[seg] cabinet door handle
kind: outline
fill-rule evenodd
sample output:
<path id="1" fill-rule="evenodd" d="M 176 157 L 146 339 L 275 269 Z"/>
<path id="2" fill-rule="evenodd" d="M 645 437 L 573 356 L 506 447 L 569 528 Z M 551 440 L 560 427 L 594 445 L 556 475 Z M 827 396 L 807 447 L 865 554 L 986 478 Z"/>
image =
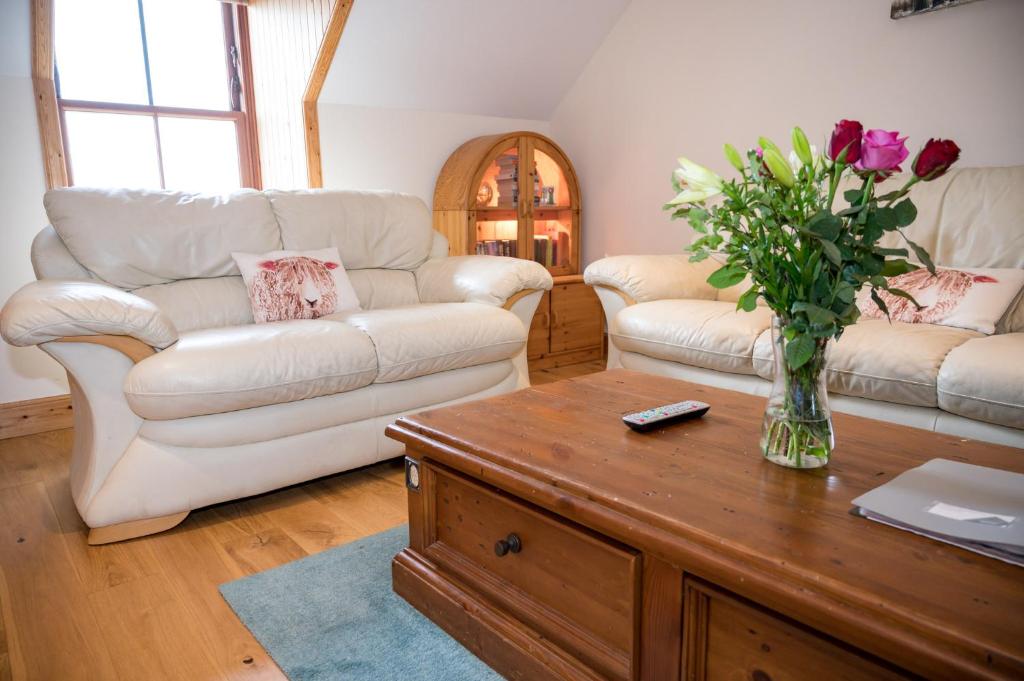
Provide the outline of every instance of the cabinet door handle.
<path id="1" fill-rule="evenodd" d="M 499 557 L 503 557 L 509 553 L 518 554 L 522 549 L 522 543 L 520 538 L 514 533 L 510 533 L 507 538 L 499 540 L 495 543 L 495 554 Z"/>

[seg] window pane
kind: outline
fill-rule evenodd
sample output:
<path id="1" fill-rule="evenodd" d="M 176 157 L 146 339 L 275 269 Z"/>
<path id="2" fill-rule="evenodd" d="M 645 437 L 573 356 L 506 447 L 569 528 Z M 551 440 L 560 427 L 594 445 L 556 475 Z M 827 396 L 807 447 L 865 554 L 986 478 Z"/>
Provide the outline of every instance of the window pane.
<path id="1" fill-rule="evenodd" d="M 74 184 L 80 186 L 160 188 L 160 182 L 154 123 L 152 116 L 68 111 L 65 114 L 67 141 Z"/>
<path id="2" fill-rule="evenodd" d="M 218 193 L 240 188 L 239 163 L 235 122 L 231 121 L 165 117 L 161 116 L 159 120 L 162 155 L 166 188 L 172 189 Z"/>
<path id="3" fill-rule="evenodd" d="M 55 0 L 55 45 L 61 98 L 139 104 L 148 104 L 148 98 L 137 0 Z"/>
<path id="4" fill-rule="evenodd" d="M 224 110 L 230 110 L 222 4 L 211 0 L 144 0 L 143 4 L 154 104 L 164 106 Z"/>

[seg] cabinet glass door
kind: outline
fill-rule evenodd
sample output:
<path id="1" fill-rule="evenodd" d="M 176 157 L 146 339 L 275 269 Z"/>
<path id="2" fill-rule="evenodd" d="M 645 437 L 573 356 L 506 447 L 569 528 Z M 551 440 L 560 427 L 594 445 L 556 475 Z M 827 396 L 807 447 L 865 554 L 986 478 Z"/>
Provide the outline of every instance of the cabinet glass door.
<path id="1" fill-rule="evenodd" d="M 554 154 L 554 150 L 547 150 L 538 144 L 533 150 L 533 171 L 534 187 L 532 202 L 532 259 L 544 265 L 555 275 L 573 271 L 574 241 L 577 237 L 578 213 L 577 197 L 573 196 L 564 168 Z"/>
<path id="2" fill-rule="evenodd" d="M 520 156 L 518 146 L 513 146 L 498 154 L 484 172 L 476 196 L 475 217 L 476 253 L 484 255 L 498 255 L 518 257 L 519 188 Z"/>

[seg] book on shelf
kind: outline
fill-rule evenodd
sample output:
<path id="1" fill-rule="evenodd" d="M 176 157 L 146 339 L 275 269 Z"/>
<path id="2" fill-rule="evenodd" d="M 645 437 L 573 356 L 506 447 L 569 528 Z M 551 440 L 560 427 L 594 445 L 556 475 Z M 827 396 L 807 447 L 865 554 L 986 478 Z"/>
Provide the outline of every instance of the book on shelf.
<path id="1" fill-rule="evenodd" d="M 555 265 L 567 264 L 570 259 L 570 235 L 566 232 L 559 231 L 557 238 L 557 241 L 555 249 L 557 255 L 554 259 Z"/>
<path id="2" fill-rule="evenodd" d="M 557 236 L 539 235 L 534 235 L 534 243 L 533 260 L 548 267 L 560 266 L 564 261 L 568 261 L 570 242 L 569 233 L 559 232 Z"/>
<path id="3" fill-rule="evenodd" d="M 517 244 L 516 240 L 510 239 L 504 239 L 500 240 L 485 240 L 476 242 L 475 253 L 479 255 L 504 256 L 517 257 Z"/>

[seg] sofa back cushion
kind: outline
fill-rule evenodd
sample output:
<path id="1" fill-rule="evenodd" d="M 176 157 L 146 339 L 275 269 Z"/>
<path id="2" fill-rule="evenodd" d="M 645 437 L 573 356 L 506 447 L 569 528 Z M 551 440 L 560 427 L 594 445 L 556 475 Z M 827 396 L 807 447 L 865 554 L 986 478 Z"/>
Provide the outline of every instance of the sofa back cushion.
<path id="1" fill-rule="evenodd" d="M 365 310 L 380 309 L 419 304 L 420 303 L 414 272 L 402 270 L 374 269 L 348 271 L 350 282 L 355 290 L 361 306 Z"/>
<path id="2" fill-rule="evenodd" d="M 66 188 L 47 191 L 44 201 L 49 220 L 66 247 L 78 262 L 100 279 L 115 286 L 129 290 L 184 279 L 222 277 L 239 274 L 231 255 L 232 251 L 263 252 L 281 248 L 280 232 L 268 199 L 260 192 L 245 190 L 222 196 L 158 190 Z"/>
<path id="3" fill-rule="evenodd" d="M 907 236 L 926 249 L 936 264 L 952 267 L 989 268 L 1024 268 L 1024 166 L 954 169 L 934 181 L 919 183 L 912 188 L 910 196 L 918 210 L 918 216 L 914 223 L 904 230 Z M 886 180 L 878 187 L 881 193 L 897 189 L 905 183 L 909 176 L 905 173 Z M 896 231 L 883 236 L 882 245 L 893 247 L 906 247 Z M 843 188 L 860 187 L 860 180 L 846 182 Z M 846 204 L 838 200 L 837 206 Z"/>
<path id="4" fill-rule="evenodd" d="M 280 227 L 283 248 L 290 250 L 307 250 L 336 246 L 346 270 L 379 269 L 414 270 L 430 256 L 433 236 L 430 213 L 423 201 L 413 196 L 398 193 L 322 190 L 266 191 Z"/>
<path id="5" fill-rule="evenodd" d="M 188 279 L 134 289 L 133 293 L 156 304 L 164 314 L 168 316 L 180 333 L 202 329 L 234 326 L 253 323 L 253 316 L 246 287 L 240 275 L 214 278 L 198 279 Z"/>

